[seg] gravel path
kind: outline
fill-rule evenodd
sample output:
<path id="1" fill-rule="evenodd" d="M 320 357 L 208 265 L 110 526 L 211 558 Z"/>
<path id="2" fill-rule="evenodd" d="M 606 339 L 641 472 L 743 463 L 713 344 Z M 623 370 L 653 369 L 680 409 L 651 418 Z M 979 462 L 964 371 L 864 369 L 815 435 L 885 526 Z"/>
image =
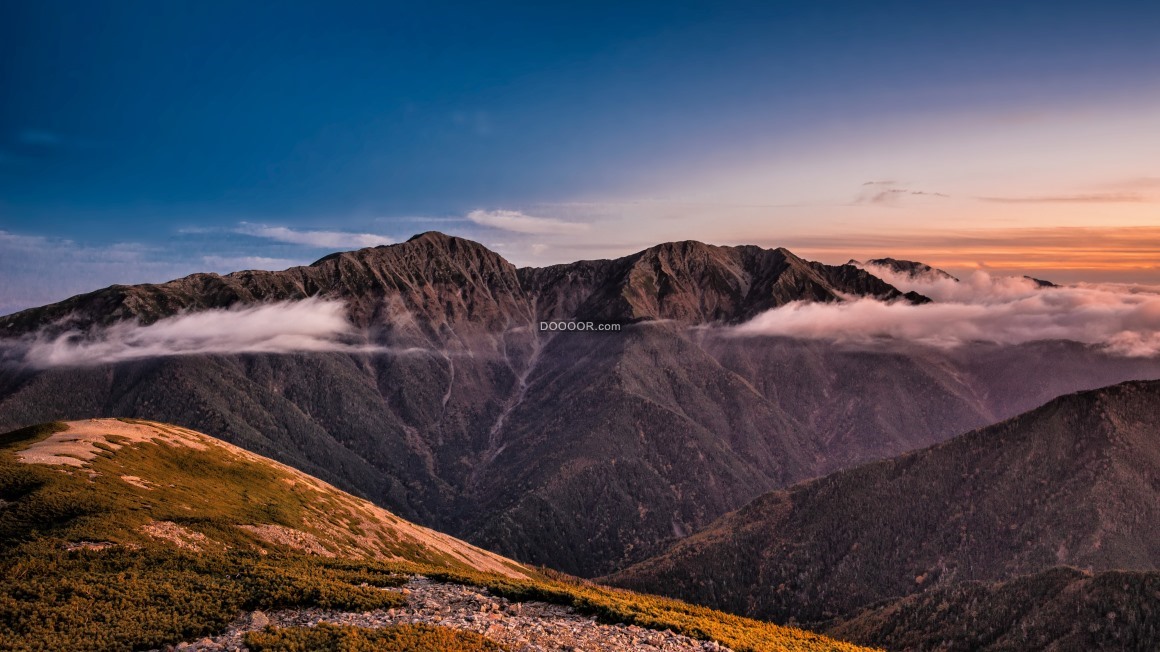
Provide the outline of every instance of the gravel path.
<path id="1" fill-rule="evenodd" d="M 714 642 L 701 641 L 667 631 L 658 631 L 632 626 L 599 624 L 592 618 L 579 615 L 567 607 L 539 602 L 514 603 L 475 587 L 434 582 L 421 576 L 409 581 L 402 590 L 408 597 L 408 606 L 399 608 L 359 613 L 313 608 L 294 609 L 245 614 L 233 623 L 223 635 L 169 648 L 186 652 L 205 651 L 222 652 L 247 650 L 242 642 L 243 634 L 271 625 L 278 627 L 313 626 L 321 622 L 371 628 L 395 624 L 424 623 L 477 632 L 508 647 L 513 652 L 617 652 L 626 651 L 649 652 L 729 652 L 726 648 Z"/>

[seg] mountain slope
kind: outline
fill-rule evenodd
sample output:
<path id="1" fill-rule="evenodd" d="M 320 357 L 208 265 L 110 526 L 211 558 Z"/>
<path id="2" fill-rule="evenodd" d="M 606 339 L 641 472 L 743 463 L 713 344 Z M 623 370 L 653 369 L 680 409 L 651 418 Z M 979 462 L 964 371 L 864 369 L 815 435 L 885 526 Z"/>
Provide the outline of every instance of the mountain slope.
<path id="1" fill-rule="evenodd" d="M 1056 568 L 1045 572 L 997 583 L 968 582 L 934 590 L 870 608 L 828 630 L 834 636 L 892 650 L 1033 651 L 1155 650 L 1160 646 L 1160 573 L 1114 571 L 1092 574 L 1069 568 Z"/>
<path id="2" fill-rule="evenodd" d="M 1074 342 L 1046 341 L 1010 346 L 976 343 L 949 350 L 919 347 L 870 349 L 848 348 L 825 342 L 771 337 L 732 337 L 720 331 L 700 331 L 698 343 L 713 358 L 791 416 L 812 438 L 819 451 L 818 475 L 902 454 L 1029 411 L 1056 397 L 1131 380 L 1160 379 L 1160 358 L 1119 358 Z"/>
<path id="3" fill-rule="evenodd" d="M 74 546 L 86 541 L 93 545 L 142 546 L 152 537 L 195 551 L 207 549 L 286 547 L 313 555 L 421 564 L 525 578 L 534 574 L 527 568 L 446 535 L 414 525 L 362 499 L 356 498 L 297 470 L 200 433 L 175 426 L 134 420 L 97 419 L 56 423 L 52 429 L 29 437 L 24 430 L 6 436 L 3 442 L 21 464 L 50 466 L 68 475 L 87 478 L 88 486 L 67 488 L 75 499 L 71 514 L 45 529 L 43 523 L 52 509 L 36 503 L 43 489 L 31 484 L 6 487 L 6 499 L 15 501 L 6 510 L 20 510 L 21 517 L 42 523 L 37 536 L 59 536 Z M 9 535 L 18 526 L 5 520 Z"/>
<path id="4" fill-rule="evenodd" d="M 609 637 L 633 634 L 628 624 L 664 630 L 685 649 L 702 650 L 700 638 L 761 651 L 862 650 L 800 630 L 778 627 L 664 599 L 589 586 L 565 577 L 552 578 L 443 534 L 419 527 L 291 468 L 194 431 L 155 422 L 103 419 L 35 426 L 0 435 L 0 650 L 86 649 L 91 650 L 147 649 L 201 638 L 196 649 L 224 651 L 226 645 L 203 637 L 230 638 L 227 630 L 248 629 L 254 647 L 272 650 L 304 649 L 293 640 L 313 640 L 310 649 L 360 637 L 385 643 L 400 638 L 437 649 L 451 644 L 492 651 L 507 634 L 486 626 L 496 620 L 479 606 L 535 600 L 559 606 L 529 609 L 520 622 L 530 629 L 549 630 L 566 622 L 570 632 L 604 623 Z M 315 622 L 366 621 L 369 611 L 371 630 L 294 629 L 305 614 Z M 451 594 L 476 605 L 468 619 L 452 617 L 444 598 Z M 557 648 L 563 639 L 549 631 L 537 640 Z M 424 628 L 412 628 L 406 614 L 423 614 Z M 261 631 L 269 623 L 288 629 Z"/>
<path id="5" fill-rule="evenodd" d="M 1078 345 L 1055 343 L 964 351 L 867 352 L 816 342 L 730 336 L 729 326 L 773 306 L 800 300 L 837 301 L 854 294 L 901 300 L 897 290 L 854 266 L 828 266 L 802 260 L 784 249 L 717 247 L 694 242 L 666 243 L 620 259 L 518 269 L 477 243 L 429 232 L 399 244 L 327 256 L 313 265 L 277 272 L 196 275 L 160 285 L 117 286 L 0 319 L 0 353 L 36 341 L 66 350 L 77 343 L 99 341 L 113 329 L 209 310 L 229 310 L 315 296 L 343 301 L 356 348 L 337 352 L 199 353 L 45 368 L 18 359 L 0 362 L 0 429 L 51 420 L 122 416 L 179 423 L 289 464 L 418 522 L 517 558 L 589 577 L 611 572 L 766 492 L 815 475 L 922 447 L 1020 412 L 1058 394 L 1129 379 L 1160 376 L 1160 360 L 1120 360 Z M 623 326 L 616 332 L 540 332 L 540 320 L 610 320 Z"/>
<path id="6" fill-rule="evenodd" d="M 817 447 L 790 417 L 720 365 L 696 345 L 681 337 L 679 327 L 669 323 L 641 324 L 615 335 L 594 333 L 556 337 L 546 346 L 523 402 L 512 411 L 490 467 L 482 474 L 477 489 L 483 508 L 468 530 L 469 538 L 531 562 L 587 572 L 615 568 L 633 556 L 651 550 L 655 542 L 682 535 L 748 499 L 753 493 L 811 475 L 816 463 Z"/>
<path id="7" fill-rule="evenodd" d="M 611 577 L 613 584 L 644 590 L 650 589 L 731 611 L 784 622 L 793 619 L 818 622 L 849 614 L 874 602 L 968 581 L 997 581 L 1066 564 L 1094 570 L 1158 568 L 1160 558 L 1160 382 L 1132 382 L 1098 390 L 1065 396 L 1023 415 L 925 450 L 842 472 L 765 495 L 666 552 Z"/>

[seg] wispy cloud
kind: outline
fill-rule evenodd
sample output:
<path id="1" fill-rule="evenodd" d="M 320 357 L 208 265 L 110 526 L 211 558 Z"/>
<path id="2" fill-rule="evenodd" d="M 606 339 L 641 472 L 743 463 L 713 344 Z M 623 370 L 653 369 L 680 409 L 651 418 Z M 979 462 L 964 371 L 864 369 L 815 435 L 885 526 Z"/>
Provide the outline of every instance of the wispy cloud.
<path id="1" fill-rule="evenodd" d="M 267 239 L 279 242 L 308 246 L 317 248 L 342 249 L 361 248 L 393 244 L 394 240 L 388 237 L 376 234 L 323 230 L 301 230 L 284 227 L 242 222 L 235 231 L 241 234 Z"/>
<path id="2" fill-rule="evenodd" d="M 1128 356 L 1160 356 L 1160 293 L 1159 288 L 1113 284 L 1085 285 L 1042 289 L 1026 278 L 993 277 L 983 272 L 977 272 L 960 284 L 948 279 L 891 278 L 903 289 L 917 291 L 937 299 L 934 303 L 918 305 L 861 298 L 838 303 L 795 303 L 766 312 L 733 330 L 739 336 L 770 335 L 827 340 L 853 345 L 877 347 L 919 344 L 940 347 L 953 347 L 974 341 L 1014 344 L 1045 340 L 1068 340 L 1098 346 L 1112 353 Z"/>
<path id="3" fill-rule="evenodd" d="M 985 202 L 1010 204 L 1047 203 L 1097 204 L 1104 203 L 1138 203 L 1151 201 L 1148 197 L 1137 193 L 1093 193 L 1089 194 L 1034 196 L 992 197 L 978 197 Z"/>
<path id="4" fill-rule="evenodd" d="M 879 180 L 875 181 L 867 181 L 862 184 L 862 188 L 855 201 L 864 204 L 895 204 L 904 198 L 911 197 L 946 198 L 950 197 L 945 193 L 933 191 L 912 189 L 901 183 L 890 180 Z"/>
<path id="5" fill-rule="evenodd" d="M 492 228 L 524 234 L 543 235 L 563 235 L 581 233 L 588 231 L 590 227 L 587 223 L 571 222 L 553 218 L 530 216 L 518 211 L 504 210 L 474 210 L 467 214 L 467 219 L 474 223 Z"/>
<path id="6" fill-rule="evenodd" d="M 206 267 L 206 271 L 227 272 L 242 270 L 280 270 L 299 265 L 305 264 L 305 261 L 283 258 L 256 256 L 238 256 L 206 255 L 200 258 Z"/>
<path id="7" fill-rule="evenodd" d="M 238 309 L 204 311 L 179 315 L 145 325 L 134 322 L 122 322 L 88 333 L 72 332 L 51 338 L 37 336 L 3 342 L 1 351 L 6 359 L 37 367 L 82 366 L 154 357 L 204 354 L 319 352 L 317 351 L 370 352 L 383 350 L 366 342 L 349 323 L 343 302 L 311 298 L 306 300 L 250 306 Z"/>

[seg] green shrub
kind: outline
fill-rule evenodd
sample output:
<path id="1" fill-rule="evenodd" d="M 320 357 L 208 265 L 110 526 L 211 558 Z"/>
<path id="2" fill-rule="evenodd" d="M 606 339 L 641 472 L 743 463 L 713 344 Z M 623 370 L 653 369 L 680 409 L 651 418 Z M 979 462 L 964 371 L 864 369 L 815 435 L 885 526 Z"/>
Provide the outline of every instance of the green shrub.
<path id="1" fill-rule="evenodd" d="M 406 600 L 400 593 L 370 586 L 366 579 L 383 586 L 401 581 L 382 567 L 355 569 L 310 557 L 263 558 L 249 553 L 211 554 L 154 549 L 128 550 L 122 548 L 66 551 L 47 541 L 24 547 L 23 553 L 0 566 L 5 578 L 0 584 L 0 650 L 84 649 L 89 650 L 125 650 L 151 648 L 218 633 L 243 610 L 304 606 L 360 611 L 402 606 Z"/>

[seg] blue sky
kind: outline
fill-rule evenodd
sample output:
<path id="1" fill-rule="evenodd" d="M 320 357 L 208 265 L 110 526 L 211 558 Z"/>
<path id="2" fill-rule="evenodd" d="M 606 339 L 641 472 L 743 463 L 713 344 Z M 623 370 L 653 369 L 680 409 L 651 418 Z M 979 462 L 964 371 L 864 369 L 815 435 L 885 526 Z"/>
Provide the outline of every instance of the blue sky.
<path id="1" fill-rule="evenodd" d="M 626 254 L 658 241 L 684 238 L 787 246 L 822 259 L 910 253 L 950 267 L 983 266 L 1075 278 L 1153 280 L 1160 228 L 1160 6 L 1149 2 L 819 2 L 404 3 L 378 2 L 5 2 L 0 10 L 0 314 L 116 282 L 156 281 L 195 271 L 286 267 L 341 249 L 397 241 L 431 228 L 479 239 L 521 265 Z M 1048 236 L 1057 244 L 1047 253 L 1036 248 Z"/>

